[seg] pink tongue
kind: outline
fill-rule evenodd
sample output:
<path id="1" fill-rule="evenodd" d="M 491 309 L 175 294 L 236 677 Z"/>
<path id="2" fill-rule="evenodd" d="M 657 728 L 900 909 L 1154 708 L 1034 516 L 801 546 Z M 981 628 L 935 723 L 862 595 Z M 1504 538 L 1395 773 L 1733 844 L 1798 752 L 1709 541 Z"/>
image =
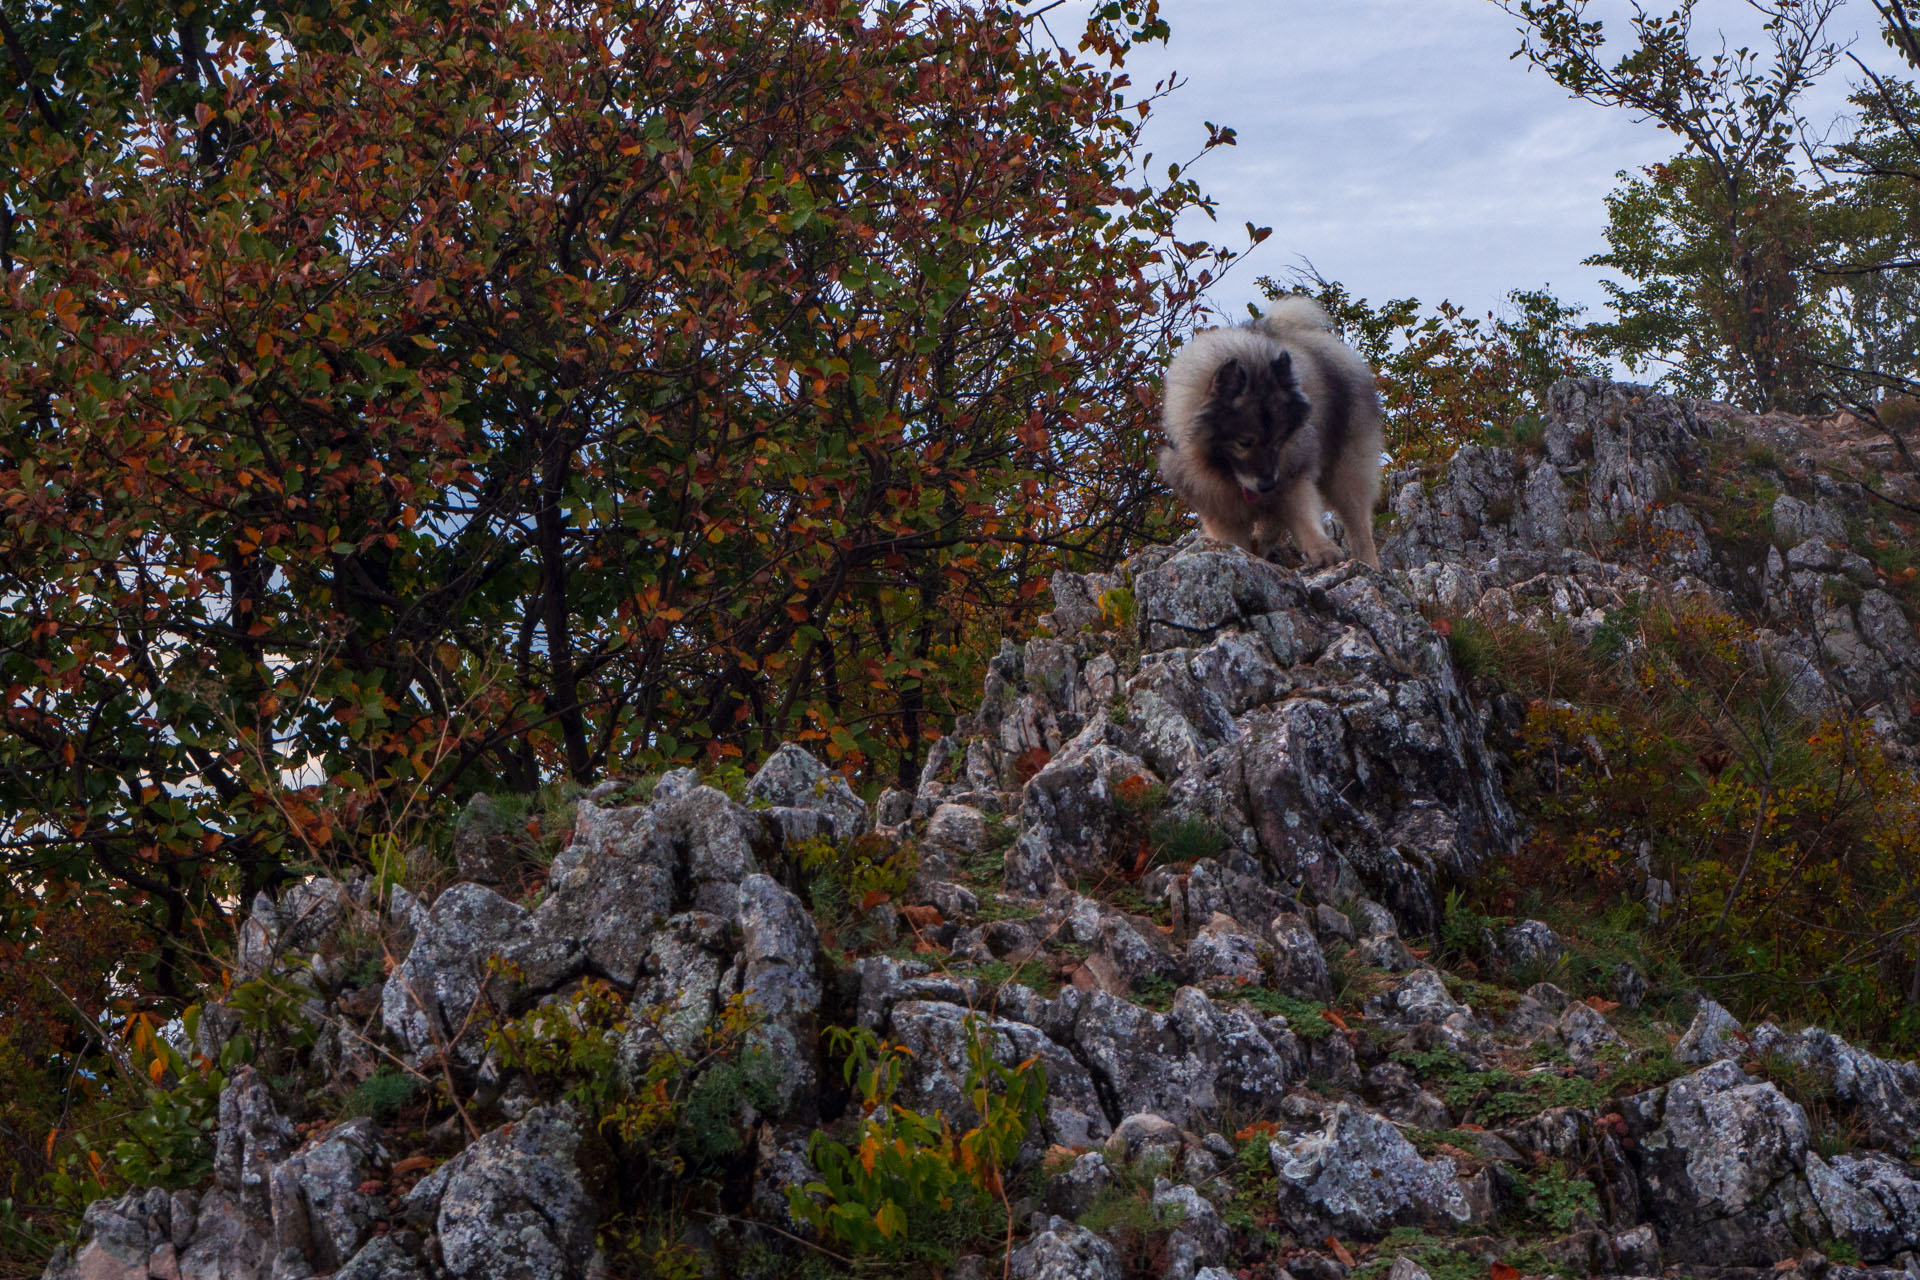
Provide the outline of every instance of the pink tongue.
<path id="1" fill-rule="evenodd" d="M 1245 500 L 1250 504 L 1257 503 L 1259 497 L 1252 489 L 1242 486 L 1242 493 Z"/>

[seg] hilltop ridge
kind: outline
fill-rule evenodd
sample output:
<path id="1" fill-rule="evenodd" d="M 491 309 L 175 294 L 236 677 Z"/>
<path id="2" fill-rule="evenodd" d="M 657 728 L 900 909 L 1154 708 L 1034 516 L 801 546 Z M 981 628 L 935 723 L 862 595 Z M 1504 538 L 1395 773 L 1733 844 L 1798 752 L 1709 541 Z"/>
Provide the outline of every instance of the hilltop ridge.
<path id="1" fill-rule="evenodd" d="M 46 1280 L 831 1275 L 1459 1280 L 1520 1275 L 1906 1277 L 1920 1272 L 1920 1069 L 1784 1008 L 1772 972 L 1721 981 L 1687 965 L 1790 905 L 1802 870 L 1867 934 L 1905 901 L 1871 877 L 1909 875 L 1892 821 L 1920 742 L 1920 589 L 1912 558 L 1914 478 L 1853 425 L 1755 416 L 1586 378 L 1553 387 L 1543 420 L 1462 450 L 1440 470 L 1391 476 L 1384 574 L 1351 563 L 1306 576 L 1197 535 L 1139 552 L 1109 573 L 1057 575 L 1047 634 L 1001 647 L 975 710 L 934 747 L 917 786 L 868 801 L 792 743 L 746 774 L 607 780 L 578 799 L 555 857 L 494 800 L 473 802 L 439 862 L 425 852 L 403 877 L 314 878 L 252 906 L 230 991 L 181 1029 L 212 1139 L 211 1174 L 94 1203 L 80 1244 L 49 1262 Z M 1859 1025 L 1900 986 L 1906 934 L 1889 925 L 1881 953 L 1850 961 L 1860 1000 L 1827 1004 Z M 1788 797 L 1886 863 L 1860 869 L 1767 807 Z M 1869 801 L 1813 812 L 1831 775 Z"/>

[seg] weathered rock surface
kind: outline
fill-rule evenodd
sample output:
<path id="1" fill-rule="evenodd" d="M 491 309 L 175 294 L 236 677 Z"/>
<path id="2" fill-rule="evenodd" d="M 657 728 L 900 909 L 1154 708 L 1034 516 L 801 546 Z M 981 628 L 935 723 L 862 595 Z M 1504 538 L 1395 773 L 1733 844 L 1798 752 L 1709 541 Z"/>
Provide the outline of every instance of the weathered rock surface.
<path id="1" fill-rule="evenodd" d="M 1805 709 L 1852 700 L 1898 752 L 1919 744 L 1920 640 L 1884 574 L 1847 547 L 1861 496 L 1834 480 L 1771 502 L 1767 553 L 1737 565 L 1692 489 L 1711 456 L 1758 428 L 1724 411 L 1586 379 L 1552 391 L 1541 457 L 1475 445 L 1430 482 L 1400 476 L 1382 575 L 1351 564 L 1305 575 L 1198 536 L 1144 551 L 1106 573 L 1056 575 L 1051 634 L 1004 646 L 989 664 L 979 708 L 931 748 L 918 787 L 884 791 L 871 811 L 844 778 L 796 745 L 780 746 L 733 798 L 684 768 L 637 789 L 609 780 L 582 800 L 538 899 L 519 900 L 529 847 L 484 797 L 469 804 L 452 843 L 463 881 L 431 898 L 317 877 L 255 902 L 235 959 L 239 978 L 314 976 L 299 998 L 324 1025 L 306 1066 L 328 1072 L 332 1098 L 401 1065 L 461 1096 L 410 1153 L 368 1116 L 315 1115 L 266 1070 L 234 1069 L 220 1098 L 211 1182 L 192 1191 L 140 1190 L 92 1205 L 80 1244 L 48 1265 L 49 1280 L 583 1279 L 609 1273 L 597 1234 L 614 1207 L 604 1135 L 487 1046 L 496 1023 L 604 983 L 634 1011 L 618 1041 L 611 1078 L 630 1087 L 667 1053 L 694 1060 L 729 1007 L 770 1072 L 768 1092 L 737 1100 L 726 1214 L 688 1229 L 712 1275 L 741 1274 L 742 1247 L 794 1251 L 785 1190 L 812 1181 L 808 1137 L 852 1114 L 828 1025 L 862 1026 L 910 1053 L 896 1100 L 964 1130 L 978 1119 L 966 1082 L 970 1034 L 1004 1067 L 1046 1071 L 1047 1107 L 1019 1157 L 1061 1172 L 1017 1198 L 1011 1255 L 961 1259 L 952 1275 L 1216 1280 L 1245 1272 L 1345 1280 L 1354 1246 L 1414 1227 L 1489 1268 L 1511 1254 L 1577 1274 L 1886 1277 L 1920 1271 L 1920 1065 L 1887 1060 L 1818 1029 L 1751 1031 L 1706 999 L 1684 1036 L 1658 1038 L 1692 1073 L 1620 1099 L 1617 1073 L 1645 1064 L 1649 1030 L 1613 1010 L 1674 998 L 1626 964 L 1597 992 L 1552 927 L 1527 919 L 1486 930 L 1479 971 L 1445 972 L 1438 928 L 1448 893 L 1512 851 L 1520 831 L 1500 774 L 1522 711 L 1471 691 L 1423 608 L 1562 625 L 1589 637 L 1637 593 L 1663 591 L 1745 603 L 1768 621 L 1761 645 Z M 818 899 L 795 863 L 826 843 L 876 858 L 912 843 L 918 866 L 872 903 Z M 203 1014 L 195 1047 L 213 1058 L 241 1020 L 216 1001 Z M 397 964 L 353 967 L 333 956 L 345 935 L 377 936 Z M 1363 1260 L 1417 1280 L 1433 1257 L 1410 1249 Z M 1770 1063 L 1818 1085 L 1820 1103 L 1799 1104 Z M 1258 1232 L 1246 1232 L 1249 1184 L 1260 1187 Z M 1648 906 L 1674 900 L 1648 873 Z M 1495 1233 L 1528 1223 L 1525 1247 Z"/>

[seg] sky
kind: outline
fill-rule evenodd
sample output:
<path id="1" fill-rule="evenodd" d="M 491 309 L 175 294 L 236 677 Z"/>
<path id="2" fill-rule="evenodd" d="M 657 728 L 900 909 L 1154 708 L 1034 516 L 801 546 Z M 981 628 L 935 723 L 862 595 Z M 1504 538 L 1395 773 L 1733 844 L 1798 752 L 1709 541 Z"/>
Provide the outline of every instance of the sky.
<path id="1" fill-rule="evenodd" d="M 1621 170 L 1634 171 L 1676 153 L 1676 139 L 1624 110 L 1573 100 L 1545 75 L 1510 57 L 1519 44 L 1515 21 L 1488 0 L 1162 0 L 1173 33 L 1167 44 L 1137 45 L 1126 61 L 1137 95 L 1171 73 L 1187 81 L 1158 106 L 1145 134 L 1155 176 L 1198 152 L 1206 120 L 1237 129 L 1237 146 L 1217 149 L 1191 172 L 1218 202 L 1218 226 L 1196 216 L 1181 226 L 1182 237 L 1245 242 L 1244 222 L 1273 227 L 1273 235 L 1214 288 L 1213 304 L 1236 318 L 1260 296 L 1255 277 L 1280 274 L 1307 258 L 1322 275 L 1377 303 L 1390 298 L 1449 299 L 1477 313 L 1501 309 L 1510 289 L 1544 287 L 1603 314 L 1602 270 L 1580 264 L 1604 248 L 1605 198 Z M 1898 69 L 1876 33 L 1869 0 L 1845 0 L 1828 29 L 1879 73 Z M 1745 0 L 1701 0 L 1694 23 L 1697 36 L 1724 29 L 1739 43 L 1758 34 Z M 1810 120 L 1824 128 L 1847 108 L 1848 80 L 1860 74 L 1844 61 L 1805 102 Z M 1626 0 L 1594 0 L 1589 16 L 1612 20 L 1630 11 Z"/>

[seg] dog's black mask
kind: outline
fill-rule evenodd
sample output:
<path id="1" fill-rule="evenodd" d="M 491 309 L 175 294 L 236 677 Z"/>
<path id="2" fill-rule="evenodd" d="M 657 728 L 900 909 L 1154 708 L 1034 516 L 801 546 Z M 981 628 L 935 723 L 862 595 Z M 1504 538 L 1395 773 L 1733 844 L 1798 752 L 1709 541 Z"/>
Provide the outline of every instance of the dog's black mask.
<path id="1" fill-rule="evenodd" d="M 1211 459 L 1219 472 L 1232 476 L 1250 502 L 1272 493 L 1284 480 L 1282 461 L 1284 447 L 1307 419 L 1311 407 L 1295 380 L 1290 353 L 1283 352 L 1266 363 L 1227 359 L 1216 372 L 1204 413 Z"/>

